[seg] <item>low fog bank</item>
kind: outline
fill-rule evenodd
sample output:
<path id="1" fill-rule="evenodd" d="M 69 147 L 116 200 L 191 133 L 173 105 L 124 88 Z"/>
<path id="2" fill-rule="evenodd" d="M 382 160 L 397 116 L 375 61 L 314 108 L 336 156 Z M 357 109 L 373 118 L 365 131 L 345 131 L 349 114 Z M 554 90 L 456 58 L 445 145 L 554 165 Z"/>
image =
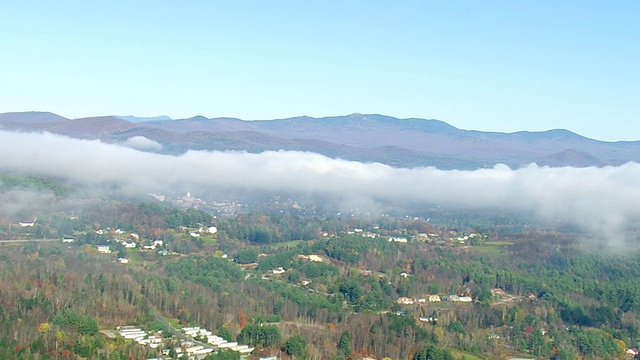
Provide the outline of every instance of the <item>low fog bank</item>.
<path id="1" fill-rule="evenodd" d="M 58 197 L 52 192 L 45 189 L 38 190 L 30 189 L 12 189 L 5 191 L 0 191 L 0 223 L 14 223 L 17 221 L 31 221 L 36 219 L 45 214 L 50 214 L 60 211 L 66 212 L 68 214 L 81 214 L 83 210 L 95 206 L 95 199 L 80 198 L 71 196 L 62 198 Z M 0 187 L 2 182 L 0 180 Z"/>
<path id="2" fill-rule="evenodd" d="M 198 191 L 216 190 L 293 192 L 299 194 L 329 198 L 340 202 L 373 206 L 380 203 L 417 205 L 436 204 L 469 209 L 500 208 L 505 210 L 531 213 L 539 219 L 576 225 L 598 237 L 605 237 L 613 246 L 625 242 L 624 233 L 640 219 L 640 188 L 636 185 L 640 177 L 640 164 L 630 163 L 617 167 L 591 168 L 552 168 L 533 165 L 515 170 L 503 165 L 471 171 L 441 170 L 431 167 L 401 169 L 378 163 L 363 163 L 329 158 L 320 154 L 291 151 L 269 151 L 257 154 L 231 151 L 225 152 L 190 151 L 179 156 L 165 155 L 141 151 L 131 147 L 132 143 L 138 148 L 158 148 L 152 142 L 137 138 L 124 145 L 105 144 L 99 141 L 79 140 L 46 133 L 16 133 L 0 131 L 0 172 L 18 172 L 36 176 L 54 177 L 85 185 L 114 189 L 124 194 L 136 195 L 187 190 Z"/>
<path id="3" fill-rule="evenodd" d="M 37 192 L 25 190 L 9 190 L 11 191 L 0 192 L 0 219 L 11 218 L 17 217 L 21 220 L 32 220 L 33 214 L 37 213 L 36 209 L 44 207 L 56 201 L 54 194 L 49 192 Z"/>

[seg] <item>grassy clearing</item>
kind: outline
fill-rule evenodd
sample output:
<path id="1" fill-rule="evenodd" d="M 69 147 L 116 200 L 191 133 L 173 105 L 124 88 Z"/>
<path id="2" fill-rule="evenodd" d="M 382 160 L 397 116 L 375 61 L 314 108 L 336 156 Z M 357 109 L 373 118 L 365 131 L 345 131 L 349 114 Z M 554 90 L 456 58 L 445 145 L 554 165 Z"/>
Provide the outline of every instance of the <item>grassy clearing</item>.
<path id="1" fill-rule="evenodd" d="M 214 245 L 218 243 L 217 237 L 211 236 L 203 236 L 199 238 L 202 239 L 203 243 L 207 245 Z"/>
<path id="2" fill-rule="evenodd" d="M 268 244 L 270 245 L 268 246 L 279 249 L 283 248 L 294 247 L 298 245 L 300 243 L 304 241 L 302 240 L 294 240 L 292 241 L 277 243 Z"/>
<path id="3" fill-rule="evenodd" d="M 140 265 L 144 263 L 145 260 L 142 256 L 141 252 L 137 249 L 126 249 L 126 257 L 132 265 L 133 264 Z"/>
<path id="4" fill-rule="evenodd" d="M 460 350 L 456 349 L 452 349 L 453 354 L 458 358 L 461 359 L 464 357 L 465 360 L 487 360 L 487 358 L 474 354 Z"/>
<path id="5" fill-rule="evenodd" d="M 490 255 L 497 255 L 502 254 L 503 250 L 503 248 L 499 246 L 489 246 L 482 245 L 478 246 L 474 246 L 470 248 L 474 251 L 479 252 Z"/>
<path id="6" fill-rule="evenodd" d="M 182 326 L 179 319 L 175 318 L 164 317 L 164 318 L 173 328 L 177 329 L 181 329 L 182 327 Z"/>
<path id="7" fill-rule="evenodd" d="M 515 245 L 515 242 L 507 241 L 486 241 L 488 242 L 484 242 L 481 244 L 488 246 L 511 246 Z"/>
<path id="8" fill-rule="evenodd" d="M 515 245 L 515 242 L 503 241 L 488 241 L 482 243 L 479 245 L 470 247 L 475 251 L 480 252 L 489 255 L 498 255 L 502 253 L 505 249 L 507 247 Z"/>

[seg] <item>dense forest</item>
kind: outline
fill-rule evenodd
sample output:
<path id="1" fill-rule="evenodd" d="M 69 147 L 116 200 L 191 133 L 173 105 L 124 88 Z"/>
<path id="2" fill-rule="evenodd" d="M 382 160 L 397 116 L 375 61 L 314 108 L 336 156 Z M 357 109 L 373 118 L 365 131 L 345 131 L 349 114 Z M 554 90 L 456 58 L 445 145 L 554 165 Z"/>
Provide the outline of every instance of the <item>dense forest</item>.
<path id="1" fill-rule="evenodd" d="M 140 359 L 177 356 L 175 330 L 188 326 L 204 326 L 226 339 L 255 347 L 251 360 L 270 355 L 291 359 L 508 359 L 513 356 L 546 359 L 622 359 L 640 338 L 640 260 L 634 252 L 609 253 L 582 240 L 585 235 L 547 230 L 499 231 L 485 223 L 480 229 L 468 221 L 454 220 L 456 227 L 411 217 L 362 219 L 346 216 L 303 216 L 284 213 L 248 212 L 237 216 L 215 217 L 197 208 L 176 208 L 160 202 L 130 202 L 100 197 L 82 201 L 82 206 L 69 206 L 69 199 L 80 196 L 76 190 L 52 181 L 4 175 L 0 189 L 5 195 L 18 190 L 45 193 L 53 199 L 45 209 L 3 212 L 0 233 L 0 327 L 0 359 Z M 109 330 L 125 325 L 134 325 L 150 331 L 162 331 L 168 354 L 109 334 Z M 208 359 L 239 359 L 233 350 L 209 354 Z M 98 252 L 98 245 L 109 246 L 111 253 Z M 34 219 L 34 223 L 24 226 L 19 222 Z"/>

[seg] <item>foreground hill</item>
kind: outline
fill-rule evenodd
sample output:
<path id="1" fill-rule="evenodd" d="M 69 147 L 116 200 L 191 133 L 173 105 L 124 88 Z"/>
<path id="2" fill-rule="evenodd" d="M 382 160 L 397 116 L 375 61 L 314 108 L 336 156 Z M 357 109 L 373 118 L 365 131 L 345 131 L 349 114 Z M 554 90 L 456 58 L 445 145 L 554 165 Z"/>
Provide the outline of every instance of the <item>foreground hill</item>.
<path id="1" fill-rule="evenodd" d="M 619 359 L 640 340 L 640 260 L 630 247 L 627 254 L 595 251 L 577 235 L 547 231 L 505 232 L 501 225 L 482 233 L 464 225 L 464 234 L 429 220 L 408 217 L 368 220 L 334 216 L 308 217 L 279 213 L 250 212 L 231 217 L 216 217 L 196 208 L 180 209 L 161 203 L 129 203 L 97 198 L 85 202 L 85 209 L 73 208 L 73 215 L 63 211 L 69 195 L 62 192 L 39 213 L 33 226 L 21 226 L 14 219 L 0 222 L 0 360 L 51 359 L 138 359 L 177 358 L 177 353 L 223 346 L 210 340 L 212 333 L 186 338 L 187 328 L 202 327 L 231 342 L 256 348 L 247 360 L 276 356 L 280 359 L 345 359 L 444 360 L 530 358 L 559 360 L 580 359 Z M 55 181 L 41 182 L 34 178 L 4 175 L 0 195 L 19 189 L 45 190 L 55 188 Z M 221 351 L 202 360 L 240 359 L 239 353 L 229 354 Z"/>
<path id="2" fill-rule="evenodd" d="M 310 151 L 333 157 L 369 162 L 379 162 L 399 167 L 434 166 L 444 169 L 470 169 L 493 166 L 499 162 L 515 167 L 533 163 L 551 166 L 575 166 L 579 167 L 615 165 L 640 160 L 640 141 L 626 142 L 605 142 L 587 138 L 566 130 L 552 130 L 540 132 L 521 132 L 509 133 L 487 132 L 458 129 L 442 121 L 421 119 L 400 119 L 388 116 L 355 114 L 322 118 L 298 117 L 287 119 L 259 121 L 247 121 L 231 118 L 206 118 L 201 116 L 178 120 L 168 120 L 164 117 L 156 118 L 114 117 L 99 117 L 71 120 L 49 113 L 0 113 L 0 129 L 24 131 L 45 131 L 80 138 L 95 138 L 110 142 L 121 142 L 132 136 L 144 136 L 163 145 L 164 152 L 179 153 L 192 149 L 205 150 L 245 150 L 251 152 L 270 150 L 289 150 Z"/>

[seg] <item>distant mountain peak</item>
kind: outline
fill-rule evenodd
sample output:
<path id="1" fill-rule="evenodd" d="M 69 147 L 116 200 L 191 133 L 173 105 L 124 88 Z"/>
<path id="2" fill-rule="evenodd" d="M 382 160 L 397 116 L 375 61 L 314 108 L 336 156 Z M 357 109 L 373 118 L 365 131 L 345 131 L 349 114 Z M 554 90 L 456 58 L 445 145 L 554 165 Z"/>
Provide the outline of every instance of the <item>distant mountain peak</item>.
<path id="1" fill-rule="evenodd" d="M 577 167 L 600 166 L 606 165 L 606 162 L 599 158 L 587 152 L 569 148 L 533 161 L 539 165 L 555 167 L 569 163 Z"/>
<path id="2" fill-rule="evenodd" d="M 32 124 L 41 124 L 59 122 L 68 121 L 69 119 L 63 117 L 53 113 L 49 112 L 29 111 L 31 112 L 12 112 L 0 114 L 0 123 L 6 123 L 23 124 L 27 125 Z"/>
<path id="3" fill-rule="evenodd" d="M 114 117 L 133 123 L 138 123 L 150 121 L 163 121 L 174 120 L 170 117 L 165 115 L 154 116 L 150 117 L 140 117 L 132 115 L 120 116 L 115 115 Z"/>
<path id="4" fill-rule="evenodd" d="M 557 136 L 569 137 L 584 138 L 584 137 L 578 134 L 566 129 L 553 129 L 551 130 L 544 131 L 541 133 Z"/>
<path id="5" fill-rule="evenodd" d="M 578 134 L 566 129 L 550 129 L 552 130 L 538 131 L 519 131 L 511 133 L 511 134 L 519 136 L 534 138 L 545 138 L 549 139 L 553 138 L 580 139 L 589 139 Z"/>
<path id="6" fill-rule="evenodd" d="M 184 119 L 182 120 L 197 121 L 207 121 L 212 120 L 204 116 L 200 115 L 197 115 L 190 118 Z"/>

